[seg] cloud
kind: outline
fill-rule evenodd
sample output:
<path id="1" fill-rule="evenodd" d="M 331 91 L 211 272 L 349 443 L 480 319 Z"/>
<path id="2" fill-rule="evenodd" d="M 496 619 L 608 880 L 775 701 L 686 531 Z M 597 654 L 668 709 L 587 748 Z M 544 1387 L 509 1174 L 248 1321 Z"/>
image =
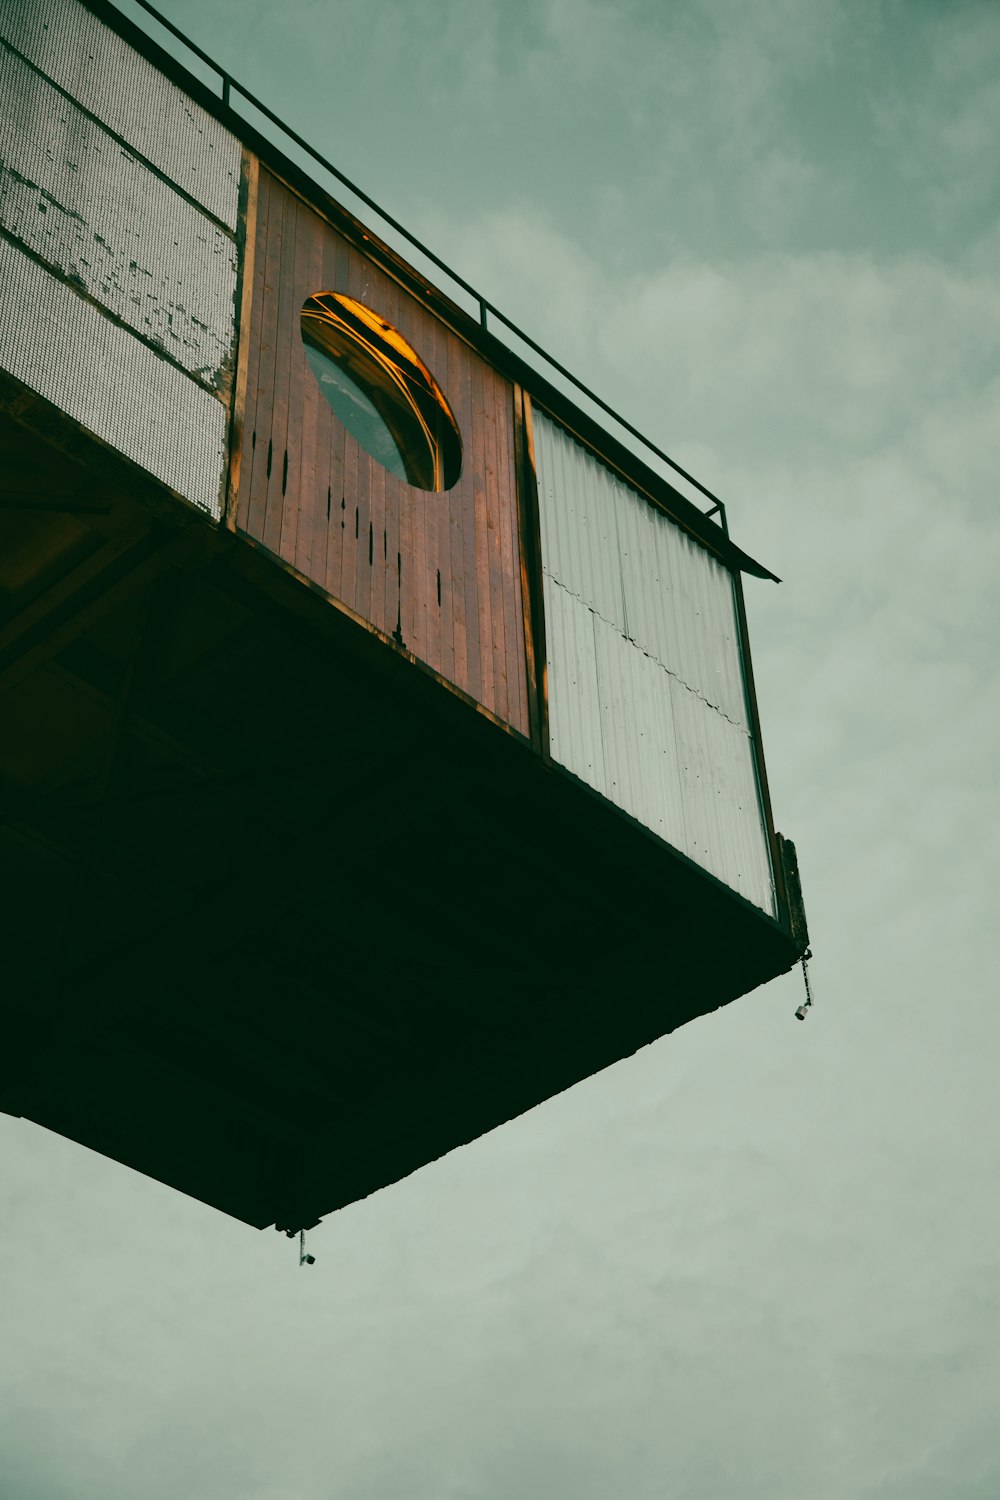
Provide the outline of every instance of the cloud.
<path id="1" fill-rule="evenodd" d="M 524 1500 L 743 1496 L 992 1500 L 997 1491 L 996 1050 L 1000 1027 L 990 934 L 1000 880 L 998 616 L 996 219 L 980 204 L 993 177 L 995 12 L 990 6 L 892 8 L 780 0 L 694 4 L 361 4 L 279 11 L 177 2 L 169 13 L 377 194 L 387 181 L 419 206 L 423 236 L 525 328 L 727 500 L 735 537 L 787 579 L 746 585 L 757 680 L 778 823 L 798 841 L 814 940 L 816 1009 L 805 1027 L 792 1020 L 802 981 L 794 974 L 695 1024 L 331 1221 L 315 1234 L 316 1268 L 299 1273 L 293 1244 L 253 1232 L 26 1123 L 4 1120 L 7 1223 L 0 1264 L 10 1310 L 1 1360 L 3 1480 L 19 1500 L 148 1499 Z M 901 194 L 976 226 L 949 259 L 895 211 Z M 861 208 L 890 245 L 867 245 Z"/>
<path id="2" fill-rule="evenodd" d="M 437 238 L 451 242 L 464 273 L 533 335 L 660 442 L 738 455 L 754 469 L 813 460 L 851 468 L 903 441 L 932 464 L 946 464 L 964 486 L 970 462 L 983 471 L 995 446 L 988 423 L 1000 294 L 995 277 L 912 256 L 885 259 L 831 252 L 799 255 L 766 253 L 737 261 L 673 258 L 652 271 L 612 275 L 586 245 L 566 235 L 537 210 L 514 206 L 485 213 L 470 224 L 436 219 Z"/>
<path id="3" fill-rule="evenodd" d="M 999 201 L 993 163 L 1000 120 L 1000 97 L 995 86 L 996 64 L 1000 51 L 1000 15 L 994 6 L 968 0 L 945 7 L 927 7 L 918 17 L 918 24 L 910 29 L 900 57 L 893 57 L 887 73 L 887 86 L 872 103 L 877 142 L 890 153 L 913 191 L 925 197 L 941 230 L 947 231 L 954 223 L 981 222 L 985 209 L 995 219 Z"/>

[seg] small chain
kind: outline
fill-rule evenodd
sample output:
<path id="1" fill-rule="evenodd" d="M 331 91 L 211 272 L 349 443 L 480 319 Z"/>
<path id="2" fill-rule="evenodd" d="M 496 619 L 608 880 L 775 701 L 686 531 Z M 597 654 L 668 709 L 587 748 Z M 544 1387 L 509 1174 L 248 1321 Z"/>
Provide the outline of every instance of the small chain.
<path id="1" fill-rule="evenodd" d="M 806 999 L 796 1010 L 795 1015 L 797 1019 L 804 1020 L 808 1011 L 814 1004 L 808 970 L 807 959 L 811 956 L 811 952 L 808 948 L 802 956 L 801 961 L 806 993 Z"/>

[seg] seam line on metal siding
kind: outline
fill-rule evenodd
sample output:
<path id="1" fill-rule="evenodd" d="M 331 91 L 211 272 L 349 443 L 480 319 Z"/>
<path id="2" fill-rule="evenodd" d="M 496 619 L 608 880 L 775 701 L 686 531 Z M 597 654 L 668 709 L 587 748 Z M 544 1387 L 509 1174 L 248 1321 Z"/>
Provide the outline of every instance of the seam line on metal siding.
<path id="1" fill-rule="evenodd" d="M 70 92 L 4 38 L 0 37 L 0 46 L 41 78 L 116 143 L 183 199 L 235 243 L 235 234 L 233 229 L 155 164 L 126 139 L 90 110 Z"/>
<path id="2" fill-rule="evenodd" d="M 22 242 L 8 230 L 0 224 L 0 238 L 76 295 L 81 302 L 85 302 L 116 327 L 129 334 L 166 364 L 192 381 L 198 388 L 228 404 L 228 397 L 223 397 L 214 385 L 186 367 L 164 347 L 143 334 L 70 278 L 36 251 Z"/>
<path id="3" fill-rule="evenodd" d="M 547 569 L 543 569 L 543 573 L 556 586 L 569 596 L 577 600 L 592 614 L 598 618 L 630 645 L 655 664 L 699 700 L 748 737 L 752 739 L 746 726 L 732 719 L 720 705 L 707 698 L 679 674 L 646 649 L 631 636 L 622 634 L 615 622 L 607 619 L 601 612 L 580 595 L 567 587 Z"/>

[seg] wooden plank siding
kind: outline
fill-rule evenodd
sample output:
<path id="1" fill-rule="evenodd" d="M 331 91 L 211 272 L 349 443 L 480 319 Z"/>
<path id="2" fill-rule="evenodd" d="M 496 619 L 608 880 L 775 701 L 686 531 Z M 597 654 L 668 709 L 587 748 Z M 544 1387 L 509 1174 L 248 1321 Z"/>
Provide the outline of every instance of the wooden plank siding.
<path id="1" fill-rule="evenodd" d="M 519 734 L 530 735 L 512 383 L 262 165 L 259 179 L 253 298 L 236 529 L 411 653 Z M 454 487 L 445 493 L 428 493 L 399 479 L 363 450 L 325 402 L 305 357 L 299 314 L 308 296 L 329 291 L 345 293 L 373 308 L 405 337 L 438 380 L 455 415 L 463 443 L 462 473 Z"/>

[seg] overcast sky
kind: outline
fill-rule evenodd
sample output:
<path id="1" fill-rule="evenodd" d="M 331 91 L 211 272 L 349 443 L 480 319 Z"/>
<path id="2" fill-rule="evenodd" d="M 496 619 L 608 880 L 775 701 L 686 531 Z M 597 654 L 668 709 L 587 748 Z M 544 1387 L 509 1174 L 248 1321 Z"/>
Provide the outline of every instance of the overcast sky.
<path id="1" fill-rule="evenodd" d="M 798 843 L 813 942 L 816 1007 L 804 1026 L 793 1019 L 802 979 L 788 976 L 658 1044 L 326 1223 L 309 1237 L 318 1263 L 300 1272 L 293 1243 L 249 1228 L 41 1129 L 0 1115 L 4 1236 L 0 1240 L 0 1495 L 9 1500 L 986 1500 L 1000 1496 L 1000 1251 L 996 911 L 1000 886 L 998 612 L 1000 4 L 935 0 L 531 0 L 161 0 L 165 14 L 728 503 L 733 537 L 786 581 L 746 581 L 752 643 L 777 826 Z"/>

